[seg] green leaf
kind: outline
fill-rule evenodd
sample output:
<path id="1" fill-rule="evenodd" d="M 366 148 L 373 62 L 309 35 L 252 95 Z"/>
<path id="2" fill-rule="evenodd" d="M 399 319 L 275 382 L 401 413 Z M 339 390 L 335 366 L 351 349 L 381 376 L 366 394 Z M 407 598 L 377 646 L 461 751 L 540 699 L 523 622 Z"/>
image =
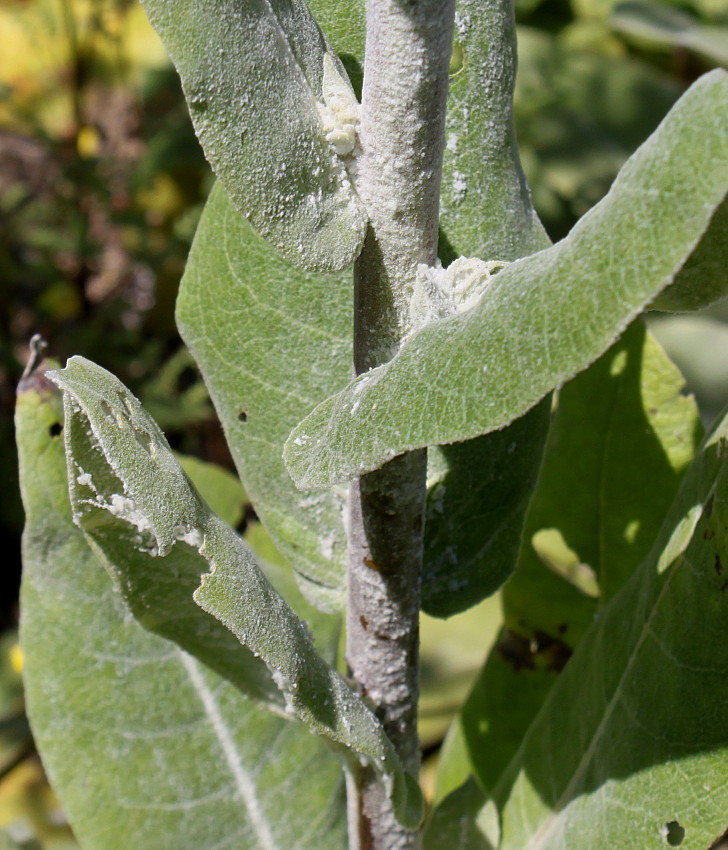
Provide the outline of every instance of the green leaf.
<path id="1" fill-rule="evenodd" d="M 318 276 L 294 269 L 271 254 L 266 244 L 234 212 L 222 188 L 214 188 L 199 225 L 178 302 L 178 326 L 203 370 L 242 479 L 259 515 L 280 550 L 296 568 L 305 595 L 325 611 L 339 608 L 344 601 L 345 497 L 342 491 L 303 496 L 293 485 L 281 459 L 282 446 L 292 427 L 318 402 L 346 383 L 351 373 L 351 281 L 348 276 Z M 425 552 L 425 608 L 442 617 L 464 610 L 495 589 L 512 568 L 525 503 L 524 496 L 535 474 L 544 433 L 543 417 L 535 412 L 512 430 L 477 442 L 430 453 L 430 480 L 437 483 L 430 504 Z M 480 142 L 464 133 L 463 119 L 468 109 L 484 131 L 486 121 L 478 79 L 491 71 L 486 42 L 492 35 L 493 17 L 462 8 L 461 17 L 473 16 L 467 39 L 469 54 L 467 69 L 458 75 L 457 101 L 451 133 L 462 134 L 458 154 L 467 158 L 458 167 L 473 167 L 479 176 L 467 201 L 443 210 L 443 220 L 459 251 L 476 251 L 486 238 L 499 256 L 527 253 L 545 244 L 534 237 L 536 221 L 515 156 L 511 130 L 483 155 Z M 354 23 L 364 16 L 362 5 L 355 1 L 345 6 L 319 3 L 315 10 L 337 47 L 355 53 L 361 48 Z M 480 202 L 492 204 L 506 196 L 520 199 L 502 228 L 487 237 L 496 219 L 482 226 Z M 508 31 L 508 72 L 489 109 L 500 111 L 509 129 L 514 46 Z M 484 493 L 496 533 L 482 523 Z M 503 458 L 517 476 L 504 474 Z M 497 198 L 490 198 L 488 186 L 498 188 Z M 451 569 L 455 557 L 459 565 L 456 576 Z M 505 13 L 497 3 L 496 17 Z"/>
<path id="2" fill-rule="evenodd" d="M 193 456 L 177 454 L 177 458 L 183 470 L 193 483 L 212 511 L 230 526 L 237 527 L 243 516 L 245 503 L 247 498 L 244 490 L 238 479 L 227 470 L 215 464 L 203 461 Z"/>
<path id="3" fill-rule="evenodd" d="M 245 690 L 254 675 L 261 691 L 271 680 L 284 696 L 286 710 L 316 732 L 367 761 L 385 778 L 400 820 L 415 827 L 421 816 L 419 791 L 412 797 L 402 768 L 383 727 L 362 701 L 316 651 L 309 631 L 261 572 L 246 544 L 207 508 L 180 468 L 160 430 L 127 389 L 108 372 L 78 356 L 51 377 L 64 391 L 66 449 L 73 516 L 102 558 L 129 607 L 142 625 L 165 636 L 200 658 Z M 271 674 L 264 680 L 254 663 Z M 237 656 L 228 641 L 238 639 Z"/>
<path id="4" fill-rule="evenodd" d="M 341 269 L 354 261 L 363 241 L 367 218 L 342 161 L 327 140 L 317 104 L 323 104 L 324 55 L 330 50 L 304 2 L 289 0 L 202 0 L 146 0 L 144 6 L 179 72 L 196 131 L 206 155 L 237 209 L 291 262 L 319 270 Z"/>
<path id="5" fill-rule="evenodd" d="M 673 281 L 657 298 L 652 305 L 654 309 L 672 312 L 693 311 L 709 305 L 726 295 L 726 270 L 728 266 L 728 202 L 724 201 L 715 212 L 704 237 L 697 246 Z"/>
<path id="6" fill-rule="evenodd" d="M 448 617 L 465 610 L 495 592 L 513 571 L 517 557 L 523 520 L 537 476 L 549 422 L 549 402 L 541 403 L 504 430 L 469 441 L 432 450 L 428 454 L 428 494 L 425 533 L 425 557 L 423 567 L 422 607 L 428 614 L 438 617 Z"/>
<path id="7" fill-rule="evenodd" d="M 550 242 L 536 216 L 519 162 L 513 125 L 512 98 L 516 64 L 513 7 L 507 0 L 489 0 L 485 3 L 462 0 L 457 5 L 455 42 L 448 105 L 441 211 L 441 253 L 444 260 L 463 253 L 510 261 L 547 246 Z M 423 610 L 434 616 L 449 617 L 468 608 L 494 592 L 511 573 L 516 559 L 524 512 L 536 478 L 548 424 L 548 404 L 544 403 L 502 431 L 459 444 L 429 450 L 428 457 L 428 498 L 422 595 Z"/>
<path id="8" fill-rule="evenodd" d="M 464 440 L 500 428 L 521 415 L 547 393 L 583 369 L 611 345 L 625 326 L 673 279 L 698 244 L 728 190 L 728 158 L 725 134 L 728 123 L 728 73 L 716 70 L 695 83 L 652 136 L 625 165 L 606 198 L 590 211 L 561 243 L 509 265 L 492 277 L 476 307 L 432 324 L 415 333 L 390 362 L 359 377 L 337 395 L 322 403 L 294 429 L 285 446 L 285 460 L 299 487 L 318 487 L 374 469 L 398 454 L 424 446 Z"/>
<path id="9" fill-rule="evenodd" d="M 493 795 L 502 810 L 502 850 L 536 850 L 618 846 L 630 850 L 673 843 L 679 832 L 682 848 L 706 848 L 725 830 L 728 801 L 725 784 L 728 724 L 721 701 L 714 698 L 723 686 L 728 665 L 728 646 L 724 638 L 728 596 L 723 564 L 728 540 L 728 420 L 726 416 L 707 438 L 687 474 L 653 548 L 632 577 L 605 608 L 584 637 Z"/>
<path id="10" fill-rule="evenodd" d="M 539 631 L 574 646 L 594 613 L 594 603 L 585 597 L 581 586 L 568 577 L 555 558 L 550 561 L 539 544 L 547 531 L 558 537 L 595 578 L 603 604 L 619 590 L 649 550 L 701 436 L 700 418 L 693 399 L 682 395 L 684 380 L 640 320 L 636 322 L 604 356 L 560 391 L 537 488 L 529 509 L 517 573 L 504 591 L 506 622 L 514 630 L 532 637 Z"/>
<path id="11" fill-rule="evenodd" d="M 340 608 L 344 600 L 346 538 L 343 524 L 346 496 L 341 490 L 317 494 L 301 494 L 294 486 L 282 460 L 282 446 L 292 427 L 317 403 L 350 378 L 352 358 L 351 328 L 352 314 L 350 275 L 320 275 L 294 268 L 273 254 L 267 245 L 235 211 L 221 186 L 215 185 L 206 204 L 188 260 L 177 304 L 177 320 L 180 331 L 201 369 L 222 424 L 241 479 L 257 513 L 285 557 L 293 564 L 307 597 L 326 611 Z"/>
<path id="12" fill-rule="evenodd" d="M 621 3 L 614 8 L 610 21 L 613 28 L 622 33 L 662 45 L 685 48 L 693 50 L 718 64 L 728 64 L 728 27 L 724 26 L 704 24 L 694 16 L 680 9 L 665 3 L 649 2 L 645 0 L 632 0 L 629 2 Z"/>
<path id="13" fill-rule="evenodd" d="M 255 705 L 231 685 L 167 641 L 144 630 L 132 618 L 72 518 L 62 437 L 57 432 L 64 421 L 60 401 L 53 387 L 37 373 L 20 388 L 16 418 L 23 493 L 27 522 L 23 540 L 22 637 L 28 710 L 43 763 L 83 847 L 122 850 L 132 847 L 171 850 L 197 850 L 201 847 L 300 848 L 339 850 L 347 841 L 340 762 L 306 730 Z"/>
<path id="14" fill-rule="evenodd" d="M 484 802 L 484 793 L 471 777 L 461 786 L 450 794 L 434 810 L 427 824 L 423 844 L 424 850 L 442 850 L 445 846 L 451 850 L 495 850 L 494 846 L 486 839 L 476 822 L 476 817 Z"/>
<path id="15" fill-rule="evenodd" d="M 513 756 L 534 716 L 594 617 L 596 611 L 623 586 L 650 549 L 697 445 L 701 430 L 694 400 L 682 396 L 683 378 L 638 320 L 604 356 L 560 390 L 537 487 L 528 511 L 517 571 L 501 591 L 506 625 L 462 711 L 459 723 L 472 769 L 484 789 L 491 790 Z M 585 594 L 582 576 L 571 574 L 557 547 L 547 548 L 544 536 L 556 537 L 591 577 L 600 599 Z"/>
<path id="16" fill-rule="evenodd" d="M 512 1 L 504 0 L 458 0 L 448 103 L 441 203 L 441 222 L 452 256 L 440 258 L 448 261 L 461 254 L 492 260 L 511 261 L 549 246 L 550 242 L 533 208 L 518 156 L 512 112 L 512 101 L 516 67 L 515 25 Z"/>
<path id="17" fill-rule="evenodd" d="M 303 495 L 292 482 L 281 457 L 283 442 L 300 417 L 349 378 L 351 366 L 351 297 L 345 276 L 325 276 L 304 272 L 271 255 L 267 245 L 233 209 L 222 188 L 214 188 L 202 216 L 183 281 L 177 309 L 180 330 L 203 371 L 241 477 L 257 513 L 279 549 L 293 565 L 307 598 L 323 610 L 337 610 L 345 599 L 345 490 Z M 527 495 L 535 476 L 545 431 L 544 409 L 531 412 L 510 429 L 477 441 L 429 453 L 430 498 L 425 546 L 424 601 L 426 611 L 442 617 L 465 609 L 495 590 L 512 569 Z M 493 525 L 482 523 L 486 515 Z"/>

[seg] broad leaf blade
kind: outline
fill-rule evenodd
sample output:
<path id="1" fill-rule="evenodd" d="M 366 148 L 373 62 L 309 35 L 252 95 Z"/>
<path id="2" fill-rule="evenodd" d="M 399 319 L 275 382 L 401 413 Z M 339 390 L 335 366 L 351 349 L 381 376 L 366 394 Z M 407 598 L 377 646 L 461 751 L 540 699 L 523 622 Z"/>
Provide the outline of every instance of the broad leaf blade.
<path id="1" fill-rule="evenodd" d="M 328 46 L 302 0 L 202 0 L 146 0 L 145 7 L 179 72 L 195 128 L 207 157 L 237 208 L 289 261 L 320 270 L 343 268 L 352 262 L 362 245 L 367 219 L 343 164 L 325 138 L 316 103 L 322 101 L 323 58 Z"/>
<path id="2" fill-rule="evenodd" d="M 266 579 L 245 543 L 206 507 L 183 473 L 160 430 L 127 389 L 109 373 L 82 358 L 72 358 L 65 369 L 51 375 L 65 393 L 66 443 L 73 516 L 99 553 L 140 624 L 164 634 L 235 682 L 242 674 L 235 671 L 227 638 L 237 637 L 240 660 L 264 664 L 285 700 L 286 711 L 332 741 L 370 763 L 386 780 L 399 818 L 414 826 L 420 819 L 418 791 L 412 795 L 401 765 L 380 722 L 317 652 L 308 629 Z M 195 618 L 191 596 L 199 607 Z"/>
<path id="3" fill-rule="evenodd" d="M 83 847 L 124 850 L 130 847 L 189 850 L 207 847 L 264 849 L 285 848 L 340 850 L 346 841 L 345 808 L 339 760 L 308 732 L 243 698 L 238 690 L 163 639 L 153 635 L 133 621 L 107 575 L 71 518 L 62 438 L 54 434 L 63 421 L 61 405 L 54 388 L 37 374 L 20 389 L 16 419 L 23 491 L 27 522 L 23 541 L 22 638 L 28 708 L 36 740 L 52 783 Z"/>
<path id="4" fill-rule="evenodd" d="M 502 592 L 505 627 L 462 711 L 459 723 L 472 767 L 482 787 L 490 791 L 513 756 L 534 716 L 594 617 L 596 611 L 622 587 L 651 548 L 701 436 L 698 413 L 694 401 L 681 395 L 684 384 L 682 377 L 638 320 L 604 356 L 560 390 L 537 487 L 527 515 L 517 570 Z M 574 556 L 574 562 L 557 559 L 563 554 L 555 547 L 548 548 L 548 535 L 563 542 L 563 549 Z M 601 595 L 597 599 L 585 594 L 583 575 L 588 572 Z"/>
<path id="5" fill-rule="evenodd" d="M 523 746 L 494 792 L 502 810 L 502 850 L 618 846 L 631 850 L 656 845 L 674 822 L 684 831 L 681 847 L 705 848 L 725 830 L 728 795 L 725 785 L 728 727 L 722 704 L 714 695 L 722 691 L 728 664 L 728 646 L 724 639 L 727 598 L 723 566 L 728 538 L 728 416 L 712 432 L 688 471 L 675 502 L 648 557 L 591 627 L 526 737 Z"/>
<path id="6" fill-rule="evenodd" d="M 626 164 L 606 198 L 577 224 L 568 237 L 557 245 L 513 263 L 495 275 L 479 303 L 473 309 L 433 324 L 416 333 L 390 363 L 364 374 L 336 396 L 321 404 L 293 432 L 285 447 L 286 462 L 299 487 L 317 487 L 376 468 L 397 454 L 424 446 L 464 440 L 508 424 L 607 350 L 622 330 L 673 279 L 699 243 L 728 190 L 728 73 L 715 71 L 699 80 L 683 97 L 655 133 Z"/>
<path id="7" fill-rule="evenodd" d="M 236 212 L 220 184 L 214 186 L 200 221 L 188 261 L 177 304 L 177 320 L 180 331 L 199 364 L 222 424 L 242 481 L 258 515 L 279 548 L 295 568 L 307 597 L 324 610 L 335 610 L 343 605 L 346 539 L 343 524 L 345 494 L 341 491 L 301 495 L 291 480 L 281 457 L 283 443 L 293 427 L 315 404 L 349 380 L 352 366 L 350 274 L 332 275 L 312 274 L 292 266 L 273 254 L 265 243 Z"/>

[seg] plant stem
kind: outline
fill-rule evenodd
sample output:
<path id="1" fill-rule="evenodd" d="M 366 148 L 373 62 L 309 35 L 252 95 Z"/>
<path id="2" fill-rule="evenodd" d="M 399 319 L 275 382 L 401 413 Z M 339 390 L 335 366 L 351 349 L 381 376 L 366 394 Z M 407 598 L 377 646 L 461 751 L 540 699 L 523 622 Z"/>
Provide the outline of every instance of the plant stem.
<path id="1" fill-rule="evenodd" d="M 437 251 L 439 198 L 448 74 L 455 0 L 367 0 L 367 36 L 360 131 L 362 149 L 356 186 L 370 216 L 370 228 L 355 270 L 354 360 L 357 374 L 390 360 L 411 328 L 409 309 L 419 263 L 434 264 Z M 394 459 L 383 468 L 351 483 L 349 516 L 347 662 L 358 687 L 373 703 L 406 768 L 417 777 L 419 766 L 417 722 L 420 583 L 424 522 L 426 451 L 418 451 Z M 349 824 L 355 850 L 410 850 L 419 846 L 419 835 L 405 831 L 395 820 L 384 788 L 370 769 L 363 768 L 353 783 L 358 798 L 349 808 L 358 822 Z"/>

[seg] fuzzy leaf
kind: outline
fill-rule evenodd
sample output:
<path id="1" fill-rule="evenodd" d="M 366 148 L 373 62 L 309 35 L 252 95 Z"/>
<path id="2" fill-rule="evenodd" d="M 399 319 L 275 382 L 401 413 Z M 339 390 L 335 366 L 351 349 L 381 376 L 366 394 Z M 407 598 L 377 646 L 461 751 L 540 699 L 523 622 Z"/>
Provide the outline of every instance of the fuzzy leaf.
<path id="1" fill-rule="evenodd" d="M 533 208 L 518 157 L 513 126 L 512 101 L 516 62 L 513 11 L 511 0 L 458 0 L 456 7 L 456 30 L 446 123 L 447 140 L 443 168 L 440 253 L 444 262 L 462 254 L 511 261 L 545 247 L 550 243 Z M 424 610 L 434 616 L 449 617 L 470 607 L 495 591 L 514 569 L 525 510 L 538 471 L 549 418 L 549 403 L 544 403 L 500 432 L 431 450 L 428 454 L 428 497 L 422 596 Z"/>
<path id="2" fill-rule="evenodd" d="M 490 260 L 512 261 L 547 247 L 551 243 L 534 210 L 518 156 L 512 110 L 512 102 L 516 68 L 515 24 L 512 0 L 456 0 L 456 20 L 446 125 L 446 147 L 444 155 L 440 223 L 449 247 L 449 257 L 440 255 L 444 262 L 463 255 Z"/>
<path id="3" fill-rule="evenodd" d="M 724 417 L 705 441 L 687 474 L 654 546 L 632 578 L 602 611 L 557 682 L 514 759 L 493 793 L 502 813 L 502 850 L 537 850 L 619 846 L 628 850 L 672 844 L 677 832 L 684 849 L 708 847 L 725 830 L 728 795 L 725 783 L 728 724 L 721 700 L 716 700 L 728 671 L 728 645 L 724 639 L 728 596 L 723 564 L 728 544 L 728 416 Z"/>
<path id="4" fill-rule="evenodd" d="M 318 850 L 339 850 L 346 842 L 345 804 L 340 763 L 323 743 L 305 729 L 246 700 L 236 688 L 166 640 L 152 634 L 134 621 L 81 532 L 72 522 L 63 439 L 57 432 L 64 421 L 61 401 L 54 387 L 37 373 L 20 388 L 16 418 L 26 525 L 23 539 L 22 640 L 27 707 L 44 766 L 83 847 L 123 850 L 133 847 L 166 850 L 197 850 L 201 847 Z"/>
<path id="5" fill-rule="evenodd" d="M 177 320 L 180 331 L 201 369 L 221 421 L 241 479 L 257 513 L 277 545 L 293 565 L 308 599 L 328 611 L 343 605 L 346 539 L 343 523 L 346 496 L 342 491 L 302 494 L 294 486 L 282 460 L 282 445 L 296 422 L 319 401 L 343 385 L 350 376 L 352 359 L 350 274 L 330 275 L 315 274 L 293 267 L 272 253 L 269 247 L 235 211 L 219 183 L 212 190 L 197 229 L 177 303 Z"/>
<path id="6" fill-rule="evenodd" d="M 306 596 L 325 611 L 339 608 L 344 600 L 345 500 L 343 490 L 302 496 L 292 483 L 281 458 L 281 447 L 291 429 L 316 403 L 346 383 L 351 373 L 351 281 L 348 275 L 320 277 L 294 269 L 271 254 L 267 246 L 233 210 L 221 186 L 213 189 L 199 225 L 178 302 L 178 323 L 205 376 L 240 473 L 259 515 L 278 546 L 295 567 Z M 469 607 L 497 587 L 513 568 L 525 503 L 524 495 L 533 481 L 545 432 L 544 414 L 532 413 L 510 431 L 429 453 L 429 478 L 432 484 L 425 544 L 424 605 L 429 613 L 445 617 Z M 511 12 L 498 0 L 477 11 L 466 1 L 457 13 L 467 24 L 468 61 L 451 87 L 450 132 L 460 139 L 457 151 L 446 155 L 453 168 L 473 168 L 475 177 L 466 201 L 443 202 L 442 221 L 450 236 L 449 250 L 473 254 L 487 243 L 496 255 L 511 259 L 548 244 L 531 207 L 514 148 L 510 100 L 515 66 Z M 349 52 L 349 67 L 363 49 L 363 5 L 356 0 L 345 4 L 314 3 L 313 9 L 337 47 Z M 504 40 L 505 58 L 498 85 L 490 87 L 485 107 L 480 79 L 491 74 L 494 53 L 485 47 L 503 17 L 511 23 Z M 480 131 L 495 119 L 509 129 L 483 149 Z M 508 197 L 509 216 L 483 220 L 481 204 L 491 208 Z M 474 132 L 465 133 L 466 114 L 470 116 Z"/>
<path id="7" fill-rule="evenodd" d="M 367 218 L 342 161 L 326 139 L 317 104 L 323 103 L 322 82 L 327 43 L 302 0 L 178 0 L 145 0 L 145 8 L 180 74 L 192 119 L 206 156 L 239 211 L 291 262 L 319 270 L 341 269 L 354 261 L 363 241 Z"/>
<path id="8" fill-rule="evenodd" d="M 650 549 L 697 446 L 701 431 L 695 402 L 681 394 L 684 384 L 682 377 L 638 320 L 608 352 L 560 391 L 537 486 L 528 511 L 517 569 L 501 593 L 506 625 L 462 711 L 459 724 L 472 769 L 483 788 L 491 791 L 519 745 L 525 732 L 596 613 L 624 585 Z M 562 541 L 565 550 L 574 554 L 575 564 L 559 559 L 562 553 L 547 544 L 549 535 Z M 583 573 L 589 573 L 600 595 L 596 600 L 583 588 Z M 512 693 L 520 694 L 516 705 Z M 578 564 L 582 573 L 572 571 Z"/>
<path id="9" fill-rule="evenodd" d="M 500 428 L 524 413 L 543 396 L 594 361 L 649 302 L 673 280 L 700 241 L 728 190 L 728 74 L 720 69 L 705 76 L 691 87 L 656 131 L 625 165 L 608 195 L 577 224 L 566 239 L 552 247 L 511 264 L 494 276 L 476 307 L 440 321 L 414 334 L 392 361 L 359 377 L 340 393 L 317 407 L 293 432 L 286 444 L 285 459 L 299 487 L 321 487 L 375 468 L 400 453 L 429 445 L 460 441 Z"/>
<path id="10" fill-rule="evenodd" d="M 142 625 L 165 635 L 235 682 L 239 678 L 227 640 L 234 635 L 240 642 L 238 656 L 264 666 L 285 700 L 286 710 L 315 731 L 370 762 L 387 780 L 397 813 L 403 821 L 416 826 L 420 817 L 418 793 L 413 797 L 395 752 L 379 721 L 316 651 L 309 631 L 261 572 L 246 544 L 207 508 L 180 468 L 160 430 L 127 389 L 108 372 L 78 356 L 71 359 L 65 369 L 50 375 L 64 391 L 69 486 L 75 519 L 103 559 L 129 607 Z"/>

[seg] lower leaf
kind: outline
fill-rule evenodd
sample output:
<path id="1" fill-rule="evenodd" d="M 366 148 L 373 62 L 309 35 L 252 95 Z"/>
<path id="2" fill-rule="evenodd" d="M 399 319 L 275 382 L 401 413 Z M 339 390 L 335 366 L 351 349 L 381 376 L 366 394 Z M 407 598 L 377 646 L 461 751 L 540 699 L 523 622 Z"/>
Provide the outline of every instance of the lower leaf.
<path id="1" fill-rule="evenodd" d="M 316 650 L 309 630 L 261 572 L 249 548 L 232 529 L 211 513 L 182 471 L 159 428 L 118 379 L 83 358 L 72 358 L 65 369 L 50 375 L 64 391 L 65 437 L 69 487 L 74 518 L 105 564 L 131 611 L 144 627 L 168 637 L 244 689 L 253 680 L 260 690 L 271 683 L 283 697 L 285 711 L 340 748 L 370 763 L 389 789 L 397 815 L 406 826 L 417 826 L 421 817 L 421 797 L 417 788 L 413 798 L 402 767 L 380 721 Z"/>
<path id="2" fill-rule="evenodd" d="M 89 850 L 127 850 L 131 847 L 159 850 L 197 850 L 204 848 L 267 850 L 339 850 L 346 842 L 345 805 L 340 762 L 323 743 L 303 729 L 243 698 L 239 690 L 170 642 L 150 633 L 129 617 L 128 610 L 78 528 L 72 522 L 62 438 L 56 434 L 64 422 L 59 398 L 54 388 L 37 373 L 21 388 L 16 412 L 23 496 L 27 519 L 23 542 L 22 635 L 27 703 L 36 741 L 46 769 L 81 844 Z"/>

